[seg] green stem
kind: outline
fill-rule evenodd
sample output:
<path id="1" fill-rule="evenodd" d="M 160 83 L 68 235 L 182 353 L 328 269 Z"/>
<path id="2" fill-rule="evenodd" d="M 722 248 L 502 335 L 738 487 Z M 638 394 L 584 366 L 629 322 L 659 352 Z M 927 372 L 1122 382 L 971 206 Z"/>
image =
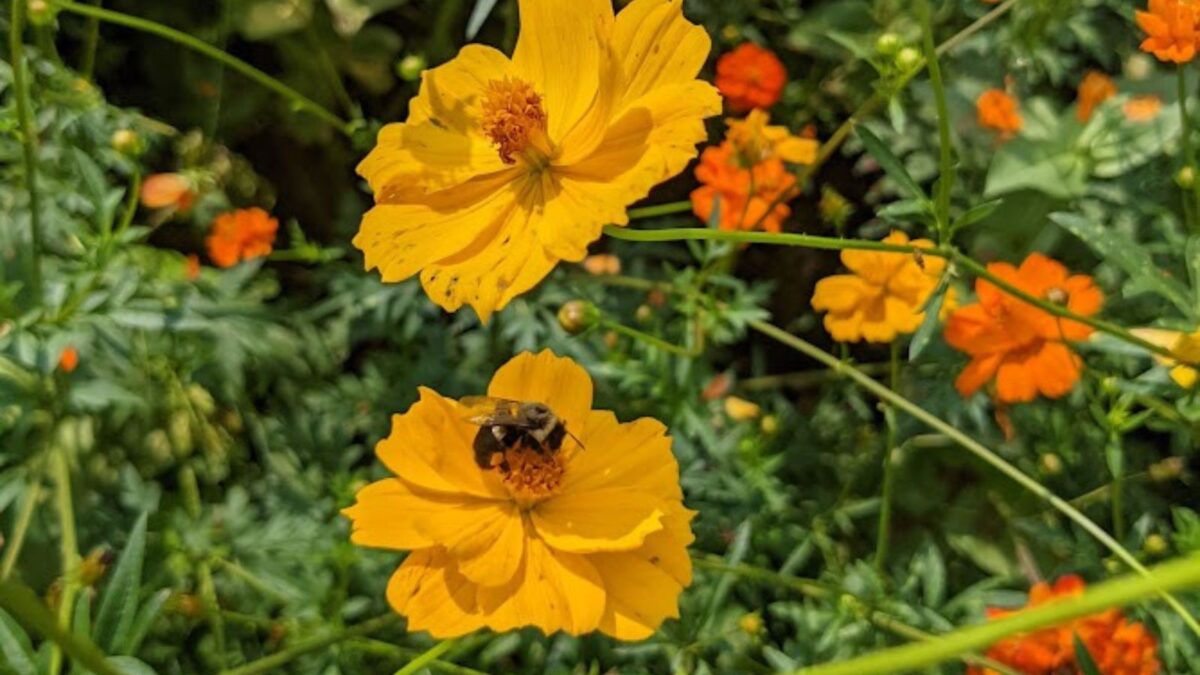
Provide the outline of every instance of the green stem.
<path id="1" fill-rule="evenodd" d="M 65 449 L 57 448 L 51 450 L 50 465 L 51 476 L 55 485 L 56 505 L 61 526 L 60 549 L 62 584 L 62 592 L 59 600 L 58 615 L 59 625 L 66 627 L 70 626 L 75 597 L 79 584 L 79 556 L 70 480 L 70 472 Z M 63 652 L 56 642 L 50 654 L 49 674 L 54 675 L 58 674 L 62 664 Z"/>
<path id="2" fill-rule="evenodd" d="M 630 338 L 644 343 L 664 351 L 689 358 L 697 358 L 703 351 L 694 347 L 690 349 L 669 342 L 658 337 L 607 319 L 601 319 L 598 325 L 602 328 L 610 330 Z"/>
<path id="3" fill-rule="evenodd" d="M 874 380 L 854 367 L 806 341 L 765 322 L 753 320 L 747 323 L 753 329 L 801 352 L 849 378 L 881 400 L 892 405 L 946 436 L 1044 501 L 1078 525 L 1131 568 L 1148 578 L 1151 574 L 1135 557 L 1108 533 L 1070 504 L 1005 460 L 988 448 L 919 406 Z M 1200 624 L 1176 598 L 1164 592 L 1161 597 L 1176 611 L 1195 634 L 1200 637 Z"/>
<path id="4" fill-rule="evenodd" d="M 933 30 L 928 0 L 921 0 L 918 6 L 923 26 L 923 37 L 925 56 L 936 103 L 940 150 L 938 187 L 935 202 L 935 214 L 941 243 L 948 243 L 950 239 L 950 198 L 954 175 L 951 150 L 950 120 L 945 89 L 933 36 Z"/>
<path id="5" fill-rule="evenodd" d="M 631 221 L 678 213 L 687 212 L 692 209 L 692 203 L 687 200 L 631 209 L 628 212 L 628 217 Z"/>
<path id="6" fill-rule="evenodd" d="M 301 656 L 320 651 L 345 640 L 372 634 L 396 623 L 400 617 L 392 613 L 353 626 L 334 631 L 324 635 L 311 637 L 300 641 L 289 647 L 271 655 L 230 670 L 222 671 L 221 675 L 256 675 L 279 672 L 280 667 Z"/>
<path id="7" fill-rule="evenodd" d="M 1129 575 L 1094 586 L 1082 595 L 1052 602 L 1017 612 L 1007 617 L 949 633 L 922 644 L 912 644 L 884 650 L 851 660 L 794 671 L 794 675 L 879 675 L 922 670 L 972 650 L 983 649 L 1009 636 L 1063 624 L 1077 618 L 1098 613 L 1110 608 L 1123 606 L 1171 591 L 1192 588 L 1200 585 L 1200 557 L 1192 556 L 1155 567 L 1152 575 L 1141 577 Z"/>
<path id="8" fill-rule="evenodd" d="M 457 642 L 456 638 L 441 641 L 396 671 L 395 675 L 413 675 L 425 667 L 437 660 L 455 646 Z"/>
<path id="9" fill-rule="evenodd" d="M 29 195 L 30 219 L 30 244 L 27 250 L 27 267 L 30 280 L 30 289 L 35 303 L 40 304 L 42 300 L 42 284 L 41 257 L 42 243 L 40 198 L 37 182 L 37 131 L 34 120 L 28 71 L 24 53 L 23 33 L 25 12 L 28 0 L 12 0 L 10 18 L 10 60 L 13 73 L 13 94 L 16 106 L 17 121 L 22 141 L 25 186 Z"/>
<path id="10" fill-rule="evenodd" d="M 364 651 L 378 655 L 401 659 L 408 661 L 421 655 L 419 650 L 400 647 L 387 642 L 366 638 L 354 638 L 346 642 L 346 647 Z M 434 661 L 425 665 L 432 671 L 449 675 L 487 675 L 486 673 L 473 669 L 441 661 Z"/>
<path id="11" fill-rule="evenodd" d="M 1184 208 L 1189 217 L 1189 227 L 1194 231 L 1198 226 L 1196 219 L 1197 210 L 1200 210 L 1200 181 L 1195 174 L 1197 168 L 1194 148 L 1192 142 L 1192 129 L 1188 112 L 1187 103 L 1188 94 L 1186 72 L 1187 64 L 1177 64 L 1177 95 L 1181 118 L 1181 140 L 1185 162 L 1185 167 L 1193 172 L 1190 189 L 1192 204 L 1195 208 Z"/>
<path id="12" fill-rule="evenodd" d="M 301 93 L 253 66 L 191 35 L 152 21 L 118 12 L 82 4 L 68 0 L 48 0 L 51 4 L 62 10 L 156 35 L 198 52 L 231 68 L 257 83 L 290 100 L 297 109 L 305 110 L 347 135 L 351 134 L 353 125 Z"/>
<path id="13" fill-rule="evenodd" d="M 41 491 L 41 483 L 40 476 L 34 476 L 34 480 L 28 486 L 19 507 L 11 536 L 5 546 L 3 559 L 0 563 L 0 581 L 6 580 L 10 575 L 20 555 Z"/>
<path id="14" fill-rule="evenodd" d="M 86 638 L 65 630 L 33 591 L 27 587 L 13 582 L 5 581 L 0 583 L 0 606 L 31 632 L 36 633 L 53 642 L 56 647 L 67 654 L 76 662 L 84 666 L 94 675 L 121 675 L 118 671 L 106 661 L 106 657 L 97 646 Z"/>
<path id="15" fill-rule="evenodd" d="M 224 620 L 222 615 L 214 581 L 211 566 L 207 560 L 201 560 L 196 563 L 199 593 L 210 629 L 213 633 L 218 666 L 224 668 L 227 658 Z M 202 514 L 202 507 L 197 479 L 193 467 L 184 464 L 179 471 L 179 482 L 185 509 L 193 521 L 198 521 Z"/>
<path id="16" fill-rule="evenodd" d="M 902 450 L 896 447 L 896 414 L 890 407 L 884 410 L 887 427 L 886 439 L 883 456 L 883 481 L 878 523 L 877 539 L 874 564 L 878 572 L 883 574 L 889 546 L 893 495 L 896 469 L 902 457 Z M 892 340 L 890 352 L 890 390 L 899 393 L 899 340 Z"/>
<path id="17" fill-rule="evenodd" d="M 100 23 L 98 18 L 90 16 L 85 26 L 81 60 L 79 69 L 81 75 L 89 81 L 93 79 L 99 37 Z M 90 0 L 91 4 L 98 6 L 102 5 L 102 0 Z"/>
<path id="18" fill-rule="evenodd" d="M 1124 483 L 1125 479 L 1123 467 L 1124 460 L 1121 433 L 1113 428 L 1110 432 L 1109 442 L 1106 452 L 1109 456 L 1109 464 L 1113 479 L 1111 485 L 1110 505 L 1113 523 L 1113 530 L 1115 537 L 1119 540 L 1124 539 L 1126 533 L 1124 514 Z"/>

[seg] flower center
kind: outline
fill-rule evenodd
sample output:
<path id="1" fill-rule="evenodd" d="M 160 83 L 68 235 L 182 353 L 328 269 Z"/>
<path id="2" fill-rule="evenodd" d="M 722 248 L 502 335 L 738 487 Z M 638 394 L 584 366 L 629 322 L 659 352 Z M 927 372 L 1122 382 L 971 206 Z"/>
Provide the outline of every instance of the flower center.
<path id="1" fill-rule="evenodd" d="M 505 451 L 505 459 L 501 466 L 503 481 L 517 503 L 524 507 L 528 507 L 555 493 L 560 487 L 565 469 L 565 461 L 561 452 L 540 452 L 521 446 Z"/>
<path id="2" fill-rule="evenodd" d="M 506 164 L 515 164 L 520 156 L 536 165 L 544 165 L 551 152 L 549 140 L 546 134 L 547 124 L 547 115 L 542 105 L 542 98 L 529 83 L 515 78 L 507 78 L 489 81 L 482 104 L 481 126 L 484 133 L 496 147 L 502 161 Z"/>
<path id="3" fill-rule="evenodd" d="M 1052 287 L 1046 291 L 1046 299 L 1050 302 L 1057 305 L 1066 305 L 1069 299 L 1066 291 L 1057 287 Z"/>

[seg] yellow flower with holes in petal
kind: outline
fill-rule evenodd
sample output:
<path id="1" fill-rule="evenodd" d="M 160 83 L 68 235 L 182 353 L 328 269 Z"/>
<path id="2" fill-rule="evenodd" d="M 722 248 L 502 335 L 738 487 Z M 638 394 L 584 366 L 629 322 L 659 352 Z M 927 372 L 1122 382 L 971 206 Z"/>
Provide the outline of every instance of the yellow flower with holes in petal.
<path id="1" fill-rule="evenodd" d="M 1200 377 L 1196 366 L 1187 364 L 1200 364 L 1200 332 L 1189 333 L 1155 328 L 1131 329 L 1133 334 L 1151 343 L 1167 349 L 1177 356 L 1178 360 L 1157 355 L 1153 356 L 1156 362 L 1169 368 L 1169 374 L 1172 380 L 1182 388 L 1189 389 L 1195 387 Z"/>
<path id="2" fill-rule="evenodd" d="M 828 276 L 817 283 L 812 300 L 813 309 L 826 312 L 824 325 L 834 339 L 843 342 L 865 341 L 880 343 L 890 342 L 900 335 L 914 332 L 924 320 L 924 305 L 935 288 L 945 267 L 945 260 L 932 256 L 916 256 L 909 253 L 843 250 L 840 259 L 852 273 Z M 930 249 L 934 243 L 924 239 L 910 240 L 904 232 L 894 231 L 882 242 Z M 950 288 L 945 298 L 942 315 L 956 303 Z"/>
<path id="3" fill-rule="evenodd" d="M 592 410 L 592 381 L 574 361 L 545 352 L 517 356 L 496 372 L 487 391 L 490 397 L 545 404 L 563 421 L 570 435 L 556 453 L 513 447 L 489 470 L 477 465 L 472 440 L 480 428 L 467 421 L 463 405 L 426 388 L 408 412 L 394 417 L 391 435 L 377 445 L 376 455 L 396 475 L 361 489 L 355 505 L 343 511 L 353 522 L 351 541 L 364 546 L 412 551 L 389 581 L 386 597 L 393 608 L 408 619 L 408 629 L 447 639 L 486 627 L 499 632 L 533 625 L 547 634 L 561 631 L 577 635 L 597 630 L 624 641 L 650 637 L 667 617 L 678 617 L 677 595 L 691 583 L 692 571 L 687 547 L 693 540 L 690 523 L 694 513 L 683 507 L 677 464 L 664 425 L 648 417 L 622 425 L 611 412 Z"/>
<path id="4" fill-rule="evenodd" d="M 450 62 L 425 72 L 406 122 L 383 127 L 373 150 L 357 168 L 373 190 L 376 204 L 365 216 L 353 244 L 364 252 L 367 269 L 378 268 L 384 282 L 397 282 L 419 274 L 429 298 L 450 312 L 470 304 L 483 321 L 544 278 L 560 260 L 581 261 L 606 224 L 627 225 L 627 206 L 646 196 L 653 186 L 679 173 L 697 155 L 696 144 L 707 138 L 703 120 L 721 112 L 721 98 L 712 86 L 696 78 L 712 46 L 706 31 L 683 17 L 681 0 L 634 0 L 614 17 L 611 0 L 519 0 L 521 30 L 512 59 L 485 45 L 468 45 Z"/>

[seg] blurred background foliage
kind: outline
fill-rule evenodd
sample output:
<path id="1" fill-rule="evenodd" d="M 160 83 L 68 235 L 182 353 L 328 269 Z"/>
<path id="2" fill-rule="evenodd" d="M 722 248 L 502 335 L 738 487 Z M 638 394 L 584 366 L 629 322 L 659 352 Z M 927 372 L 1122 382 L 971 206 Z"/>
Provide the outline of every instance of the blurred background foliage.
<path id="1" fill-rule="evenodd" d="M 446 316 L 412 283 L 382 286 L 348 243 L 370 199 L 353 170 L 381 122 L 403 119 L 423 65 L 440 63 L 469 39 L 510 49 L 517 29 L 513 0 L 229 0 L 201 3 L 106 0 L 103 6 L 170 25 L 245 59 L 354 123 L 347 136 L 211 60 L 156 37 L 106 23 L 88 66 L 88 21 L 67 13 L 35 12 L 27 32 L 45 237 L 44 301 L 32 297 L 22 260 L 30 227 L 9 62 L 0 64 L 0 211 L 0 528 L 9 540 L 0 562 L 54 607 L 62 601 L 59 461 L 67 468 L 79 551 L 94 571 L 68 615 L 131 673 L 212 673 L 292 650 L 305 652 L 259 673 L 387 673 L 433 643 L 425 635 L 409 635 L 389 616 L 382 589 L 399 556 L 350 546 L 340 510 L 364 482 L 383 475 L 370 450 L 424 384 L 451 396 L 481 392 L 494 368 L 518 351 L 548 347 L 583 362 L 597 382 L 598 407 L 662 419 L 672 428 L 688 506 L 696 510 L 698 578 L 682 599 L 681 617 L 640 645 L 527 632 L 464 639 L 446 659 L 488 673 L 773 673 L 898 642 L 881 616 L 935 633 L 982 619 L 984 605 L 1018 603 L 1031 578 L 1077 572 L 1096 580 L 1120 569 L 1098 545 L 1018 487 L 910 420 L 903 420 L 891 553 L 882 569 L 872 566 L 884 439 L 883 412 L 855 386 L 747 330 L 747 320 L 766 319 L 829 346 L 808 301 L 815 280 L 837 269 L 836 255 L 797 249 L 602 241 L 595 250 L 619 257 L 622 275 L 593 275 L 569 264 L 483 327 L 469 312 Z M 1200 243 L 1185 232 L 1172 179 L 1180 162 L 1173 77 L 1138 51 L 1130 3 L 1116 0 L 1019 0 L 1007 15 L 957 45 L 944 59 L 959 166 L 953 203 L 961 209 L 999 199 L 991 213 L 960 235 L 966 249 L 981 259 L 1017 260 L 1030 250 L 1046 250 L 1100 282 L 1118 323 L 1194 329 L 1200 310 Z M 1067 399 L 994 411 L 984 397 L 963 401 L 950 385 L 963 360 L 937 338 L 905 368 L 904 394 L 976 437 L 1086 511 L 1147 562 L 1200 549 L 1195 480 L 1200 403 L 1141 355 L 1100 339 L 1088 347 L 1086 381 Z M 921 29 L 906 0 L 686 0 L 686 12 L 714 36 L 714 56 L 748 39 L 772 47 L 789 68 L 790 81 L 774 121 L 826 137 L 873 93 L 888 101 L 868 124 L 921 183 L 936 176 L 936 116 L 925 76 L 897 91 Z M 892 227 L 914 228 L 901 191 L 853 139 L 820 173 L 796 206 L 788 230 L 876 238 Z M 214 215 L 230 207 L 264 206 L 288 226 L 274 256 L 226 270 L 187 271 Z M 598 305 L 606 318 L 696 350 L 698 357 L 674 355 L 603 327 L 570 337 L 554 318 L 563 302 L 581 297 Z M 1027 128 L 1003 146 L 974 122 L 974 100 L 985 88 L 1006 86 L 1020 97 Z M 180 172 L 200 185 L 198 201 L 186 214 L 138 209 L 134 188 L 155 172 Z M 1183 673 L 1200 659 L 1177 617 L 1156 604 L 1135 612 L 1160 636 L 1166 672 Z M 54 656 L 0 613 L 0 672 L 44 673 Z M 1121 91 L 1084 124 L 1074 114 L 1075 87 L 1090 68 L 1111 74 Z M 936 34 L 945 39 L 995 7 L 976 0 L 935 2 Z M 821 580 L 829 596 L 805 597 L 778 580 L 731 572 L 738 564 Z M 1124 123 L 1122 103 L 1148 93 L 1168 102 L 1156 120 L 1139 127 Z M 887 348 L 856 347 L 841 353 L 881 375 Z M 657 189 L 648 204 L 687 198 L 691 172 Z M 1051 213 L 1081 214 L 1094 230 L 1074 230 Z M 1119 463 L 1121 509 L 1111 509 L 1113 462 Z M 297 649 L 348 627 L 351 632 L 321 649 Z M 760 408 L 740 415 L 726 404 L 733 393 Z M 658 218 L 655 225 L 701 226 L 685 214 Z M 15 533 L 27 526 L 20 555 L 6 556 Z M 78 368 L 59 366 L 67 348 L 77 350 Z M 137 143 L 113 142 L 129 130 Z"/>

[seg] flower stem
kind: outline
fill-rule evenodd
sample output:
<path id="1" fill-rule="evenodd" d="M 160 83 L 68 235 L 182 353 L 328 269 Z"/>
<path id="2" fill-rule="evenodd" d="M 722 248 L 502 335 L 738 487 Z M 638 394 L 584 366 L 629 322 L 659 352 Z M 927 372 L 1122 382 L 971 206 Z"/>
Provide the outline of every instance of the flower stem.
<path id="1" fill-rule="evenodd" d="M 689 358 L 696 358 L 703 352 L 701 347 L 686 348 L 669 342 L 658 337 L 607 319 L 600 319 L 599 326 L 630 338 L 647 344 L 664 351 Z"/>
<path id="2" fill-rule="evenodd" d="M 919 4 L 919 13 L 921 17 L 926 62 L 936 103 L 940 150 L 939 163 L 939 177 L 935 202 L 935 215 L 940 243 L 947 244 L 950 240 L 950 199 L 954 176 L 950 128 L 950 121 L 945 88 L 933 36 L 931 13 L 928 0 L 921 0 Z"/>
<path id="3" fill-rule="evenodd" d="M 396 671 L 395 675 L 413 675 L 436 660 L 455 646 L 458 639 L 450 639 L 441 641 Z"/>
<path id="4" fill-rule="evenodd" d="M 49 459 L 51 475 L 55 485 L 56 505 L 61 526 L 60 545 L 62 588 L 58 610 L 58 622 L 66 631 L 70 625 L 79 581 L 79 557 L 70 481 L 70 473 L 65 450 L 61 448 L 53 448 Z M 62 665 L 63 653 L 59 644 L 55 643 L 51 648 L 49 671 L 50 675 L 57 675 Z"/>
<path id="5" fill-rule="evenodd" d="M 1190 193 L 1191 204 L 1188 203 L 1189 196 L 1185 194 L 1185 212 L 1188 217 L 1189 229 L 1196 230 L 1198 226 L 1196 218 L 1197 210 L 1200 210 L 1200 181 L 1195 174 L 1197 169 L 1195 151 L 1192 142 L 1192 128 L 1187 106 L 1188 91 L 1187 87 L 1186 68 L 1188 64 L 1179 64 L 1176 70 L 1177 74 L 1177 94 L 1181 120 L 1181 130 L 1180 134 L 1185 163 L 1184 168 L 1189 169 L 1193 172 L 1190 186 L 1184 189 Z"/>
<path id="6" fill-rule="evenodd" d="M 49 0 L 51 4 L 62 10 L 156 35 L 198 52 L 231 68 L 259 84 L 290 100 L 297 109 L 305 110 L 334 127 L 344 134 L 350 135 L 355 125 L 342 119 L 334 113 L 275 78 L 268 75 L 257 68 L 189 34 L 149 20 L 99 7 L 86 5 L 68 0 Z"/>
<path id="7" fill-rule="evenodd" d="M 874 564 L 878 572 L 883 574 L 889 545 L 893 495 L 896 469 L 902 457 L 902 450 L 896 446 L 896 417 L 893 408 L 889 405 L 884 411 L 887 427 L 886 439 L 883 456 L 883 480 Z M 890 352 L 890 389 L 898 394 L 900 373 L 899 339 L 892 340 Z"/>
<path id="8" fill-rule="evenodd" d="M 280 667 L 301 656 L 322 650 L 346 640 L 375 633 L 397 622 L 399 618 L 396 614 L 389 614 L 319 636 L 310 637 L 299 641 L 287 648 L 275 653 L 231 670 L 222 671 L 220 675 L 258 675 L 275 672 L 279 672 Z"/>
<path id="9" fill-rule="evenodd" d="M 1002 458 L 996 453 L 951 425 L 866 375 L 851 365 L 840 360 L 816 346 L 773 325 L 762 321 L 752 320 L 747 323 L 753 329 L 799 351 L 851 379 L 871 394 L 903 411 L 957 443 L 1050 505 L 1082 528 L 1127 565 L 1143 576 L 1150 577 L 1150 573 L 1132 554 L 1102 528 L 1070 504 Z M 1164 591 L 1161 596 L 1182 618 L 1196 635 L 1200 637 L 1200 624 L 1177 599 Z"/>
<path id="10" fill-rule="evenodd" d="M 628 216 L 630 220 L 635 220 L 686 212 L 692 210 L 692 205 L 690 201 L 685 200 L 632 209 L 628 210 Z"/>
<path id="11" fill-rule="evenodd" d="M 13 73 L 13 89 L 18 125 L 22 141 L 25 186 L 29 196 L 30 218 L 30 244 L 27 250 L 27 266 L 30 282 L 30 291 L 36 304 L 41 304 L 42 294 L 41 251 L 42 243 L 40 198 L 37 182 L 37 131 L 34 120 L 30 89 L 29 75 L 24 53 L 23 33 L 25 12 L 28 0 L 12 0 L 10 18 L 10 60 Z"/>
<path id="12" fill-rule="evenodd" d="M 38 500 L 41 495 L 41 476 L 34 476 L 34 480 L 28 486 L 19 507 L 11 536 L 5 546 L 3 559 L 0 563 L 0 581 L 7 579 L 10 575 L 20 555 Z"/>
<path id="13" fill-rule="evenodd" d="M 0 585 L 0 606 L 33 633 L 37 633 L 54 643 L 55 647 L 70 655 L 73 660 L 95 675 L 120 675 L 116 668 L 109 664 L 105 656 L 96 645 L 85 637 L 64 629 L 38 596 L 26 586 L 9 581 L 2 581 Z"/>
<path id="14" fill-rule="evenodd" d="M 922 670 L 972 650 L 983 649 L 1008 636 L 1062 624 L 1074 619 L 1143 600 L 1157 594 L 1200 586 L 1200 557 L 1194 555 L 1157 566 L 1152 575 L 1141 577 L 1129 575 L 1097 585 L 1080 596 L 1059 600 L 1012 614 L 1004 618 L 952 632 L 925 643 L 904 645 L 841 662 L 794 671 L 793 675 L 879 675 Z"/>
<path id="15" fill-rule="evenodd" d="M 95 62 L 99 39 L 99 19 L 95 17 L 89 17 L 85 27 L 82 55 L 79 69 L 82 76 L 87 80 L 92 80 L 95 67 Z M 90 0 L 91 4 L 98 6 L 102 5 L 102 0 Z"/>

